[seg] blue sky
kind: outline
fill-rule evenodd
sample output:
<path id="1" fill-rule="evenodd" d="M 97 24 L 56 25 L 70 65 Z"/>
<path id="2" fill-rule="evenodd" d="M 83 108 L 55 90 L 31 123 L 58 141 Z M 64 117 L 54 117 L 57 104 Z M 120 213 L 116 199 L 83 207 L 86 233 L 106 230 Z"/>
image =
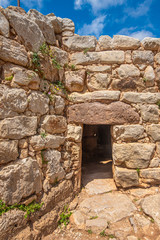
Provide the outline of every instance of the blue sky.
<path id="1" fill-rule="evenodd" d="M 76 28 L 75 32 L 81 35 L 95 35 L 97 38 L 101 35 L 107 35 L 111 36 L 118 34 L 132 36 L 141 39 L 145 37 L 160 37 L 160 29 L 159 25 L 160 21 L 160 0 L 21 0 L 21 6 L 27 11 L 31 8 L 38 9 L 41 13 L 46 14 L 53 12 L 57 16 L 64 18 L 69 18 L 73 20 Z M 0 0 L 0 6 L 6 7 L 10 5 L 16 5 L 18 0 Z"/>

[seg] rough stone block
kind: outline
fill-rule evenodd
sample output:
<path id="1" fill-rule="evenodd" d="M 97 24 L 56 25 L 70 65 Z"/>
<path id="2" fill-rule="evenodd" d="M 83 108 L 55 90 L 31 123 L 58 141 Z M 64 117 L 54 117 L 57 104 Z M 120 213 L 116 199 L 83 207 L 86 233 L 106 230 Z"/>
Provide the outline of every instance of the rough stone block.
<path id="1" fill-rule="evenodd" d="M 141 168 L 147 168 L 149 165 L 154 153 L 155 148 L 155 144 L 151 143 L 150 144 L 146 143 L 128 143 L 118 144 L 114 143 L 113 146 L 113 161 L 116 166 L 124 165 L 128 168 L 136 168 L 134 169 Z"/>
<path id="2" fill-rule="evenodd" d="M 144 169 L 140 171 L 140 177 L 144 179 L 141 180 L 146 183 L 156 184 L 160 184 L 160 168 L 147 168 L 149 169 Z"/>
<path id="3" fill-rule="evenodd" d="M 123 92 L 122 101 L 123 101 L 127 103 L 140 103 L 155 104 L 160 100 L 160 93 L 145 93 L 129 92 L 125 92 L 124 94 Z"/>
<path id="4" fill-rule="evenodd" d="M 71 123 L 95 124 L 109 124 L 111 125 L 129 123 L 138 123 L 139 121 L 139 117 L 138 113 L 133 110 L 130 106 L 121 102 L 114 102 L 108 105 L 100 103 L 86 103 L 76 104 L 68 107 L 68 113 L 67 111 L 68 118 L 68 122 Z"/>
<path id="5" fill-rule="evenodd" d="M 107 89 L 110 83 L 111 79 L 110 80 L 110 75 L 107 73 L 97 73 L 95 74 L 88 74 L 87 77 L 87 86 L 90 92 L 91 91 L 100 90 Z"/>
<path id="6" fill-rule="evenodd" d="M 5 16 L 0 12 L 0 34 L 4 36 L 5 37 L 9 37 L 9 33 L 10 29 L 9 27 L 9 23 Z"/>
<path id="7" fill-rule="evenodd" d="M 52 54 L 56 59 L 56 60 L 61 66 L 62 67 L 66 64 L 68 64 L 68 53 L 65 51 L 61 49 L 56 47 L 50 46 L 50 49 Z"/>
<path id="8" fill-rule="evenodd" d="M 155 56 L 155 62 L 160 65 L 160 53 L 157 53 Z"/>
<path id="9" fill-rule="evenodd" d="M 85 74 L 85 70 L 79 70 L 77 71 L 69 71 L 65 72 L 65 85 L 67 89 L 71 92 L 75 92 L 73 91 L 79 92 L 83 91 L 84 86 Z"/>
<path id="10" fill-rule="evenodd" d="M 0 121 L 0 136 L 1 138 L 16 139 L 20 139 L 25 137 L 34 135 L 36 134 L 37 126 L 37 117 L 30 117 L 22 116 L 18 116 L 16 117 L 10 118 Z"/>
<path id="11" fill-rule="evenodd" d="M 140 40 L 136 39 L 132 37 L 120 35 L 116 35 L 114 36 L 113 37 L 112 46 L 114 49 L 118 49 L 127 50 L 127 49 L 132 50 L 138 49 L 141 45 L 141 44 Z"/>
<path id="12" fill-rule="evenodd" d="M 120 64 L 124 63 L 124 51 L 120 51 L 116 50 L 118 51 L 114 50 L 116 51 L 111 51 L 99 52 L 99 54 L 100 62 L 106 64 Z"/>
<path id="13" fill-rule="evenodd" d="M 138 68 L 131 64 L 123 64 L 117 69 L 116 69 L 120 78 L 122 79 L 135 78 L 140 76 L 140 72 Z"/>
<path id="14" fill-rule="evenodd" d="M 55 96 L 55 113 L 59 115 L 63 114 L 63 113 L 65 106 L 65 100 L 60 96 Z"/>
<path id="15" fill-rule="evenodd" d="M 70 19 L 66 18 L 63 18 L 62 21 L 62 32 L 65 31 L 70 31 L 74 33 L 75 29 L 75 27 L 74 22 Z"/>
<path id="16" fill-rule="evenodd" d="M 142 138 L 144 138 L 145 134 L 144 136 L 144 127 L 140 125 L 124 125 L 122 126 L 114 126 L 113 129 L 113 138 L 117 140 L 128 141 L 136 141 Z"/>
<path id="17" fill-rule="evenodd" d="M 148 125 L 146 128 L 146 130 L 147 134 L 151 136 L 154 141 L 160 141 L 160 124 L 150 124 L 152 125 Z"/>
<path id="18" fill-rule="evenodd" d="M 41 175 L 40 170 L 38 164 L 35 159 L 29 158 L 25 158 L 25 159 L 14 162 L 14 164 L 10 164 L 10 165 L 0 168 L 0 199 L 2 199 L 6 204 L 10 204 L 11 205 L 20 202 L 22 198 L 26 198 L 34 193 L 39 193 L 42 189 Z"/>
<path id="19" fill-rule="evenodd" d="M 90 73 L 91 72 L 106 72 L 110 73 L 111 71 L 111 66 L 107 65 L 90 65 L 86 66 L 86 71 Z"/>
<path id="20" fill-rule="evenodd" d="M 119 167 L 115 167 L 114 172 L 114 178 L 117 186 L 120 187 L 126 188 L 131 187 L 138 186 L 139 184 L 139 179 L 138 174 L 136 170 L 132 170 L 124 168 Z"/>
<path id="21" fill-rule="evenodd" d="M 132 55 L 133 63 L 136 64 L 153 64 L 154 59 L 154 55 L 152 51 L 140 51 L 137 50 L 133 51 Z"/>
<path id="22" fill-rule="evenodd" d="M 0 141 L 0 165 L 3 164 L 5 164 L 11 161 L 12 161 L 16 160 L 19 154 L 18 151 L 18 142 L 17 140 L 13 141 L 15 140 L 11 141 Z"/>
<path id="23" fill-rule="evenodd" d="M 34 91 L 36 92 L 31 92 L 31 93 L 28 98 L 29 104 L 28 108 L 31 112 L 42 115 L 46 114 L 49 110 L 49 98 L 47 96 L 40 92 L 38 92 Z"/>
<path id="24" fill-rule="evenodd" d="M 65 48 L 66 49 L 70 51 L 82 51 L 84 50 L 89 51 L 87 50 L 91 51 L 94 51 L 96 46 L 96 37 L 94 36 L 83 36 L 75 35 L 72 37 L 67 38 L 65 39 L 64 37 L 63 41 L 63 45 Z"/>
<path id="25" fill-rule="evenodd" d="M 106 35 L 102 36 L 104 35 L 100 36 L 98 41 L 98 45 L 101 51 L 108 50 L 112 49 L 112 38 L 109 36 L 104 36 Z"/>
<path id="26" fill-rule="evenodd" d="M 160 47 L 160 38 L 155 38 L 147 37 L 143 39 L 141 43 L 143 44 L 141 45 L 145 48 L 143 49 L 149 50 L 153 50 L 151 51 L 158 50 Z"/>
<path id="27" fill-rule="evenodd" d="M 82 138 L 82 128 L 81 126 L 77 126 L 69 124 L 67 127 L 67 139 L 72 140 L 76 142 L 81 142 Z"/>
<path id="28" fill-rule="evenodd" d="M 24 47 L 17 42 L 13 40 L 8 39 L 2 36 L 0 36 L 0 59 L 1 59 L 7 62 L 11 62 L 19 65 L 26 66 L 28 64 L 28 60 L 27 53 Z"/>
<path id="29" fill-rule="evenodd" d="M 141 113 L 143 121 L 153 123 L 159 123 L 159 113 L 158 106 L 154 105 L 141 105 L 140 108 Z"/>
<path id="30" fill-rule="evenodd" d="M 42 122 L 41 128 L 45 130 L 47 132 L 51 134 L 58 133 L 62 133 L 66 131 L 67 127 L 66 118 L 62 117 L 64 116 L 47 115 Z"/>
<path id="31" fill-rule="evenodd" d="M 144 75 L 145 81 L 145 85 L 148 87 L 154 86 L 155 82 L 154 84 L 155 76 L 155 74 L 153 69 L 152 66 L 148 66 L 145 70 Z"/>

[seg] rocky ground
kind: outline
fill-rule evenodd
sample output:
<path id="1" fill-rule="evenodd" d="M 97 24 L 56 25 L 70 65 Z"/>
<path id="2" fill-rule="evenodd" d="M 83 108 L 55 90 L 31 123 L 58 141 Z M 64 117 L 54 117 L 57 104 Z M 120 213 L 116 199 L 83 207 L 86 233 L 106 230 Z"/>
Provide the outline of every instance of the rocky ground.
<path id="1" fill-rule="evenodd" d="M 45 240 L 67 240 L 71 239 L 80 240 L 86 239 L 87 240 L 100 239 L 129 240 L 160 240 L 160 189 L 158 186 L 144 189 L 145 188 L 138 188 L 127 190 L 123 190 L 117 189 L 111 175 L 111 167 L 106 174 L 110 162 L 100 167 L 96 173 L 93 171 L 99 166 L 92 166 L 92 170 L 90 167 L 90 174 L 87 174 L 84 178 L 82 191 L 74 200 L 70 205 L 72 212 L 69 225 L 66 228 L 62 227 L 57 228 L 53 234 L 43 239 Z"/>

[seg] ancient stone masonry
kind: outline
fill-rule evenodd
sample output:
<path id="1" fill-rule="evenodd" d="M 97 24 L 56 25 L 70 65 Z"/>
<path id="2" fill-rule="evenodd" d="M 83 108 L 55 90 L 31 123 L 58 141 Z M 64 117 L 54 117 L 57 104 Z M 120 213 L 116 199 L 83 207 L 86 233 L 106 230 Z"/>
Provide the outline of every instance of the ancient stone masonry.
<path id="1" fill-rule="evenodd" d="M 106 124 L 111 125 L 112 141 L 113 172 L 116 185 L 123 188 L 134 187 L 147 187 L 160 183 L 160 124 L 159 120 L 160 96 L 160 39 L 146 38 L 141 42 L 137 39 L 125 36 L 101 36 L 98 41 L 94 36 L 81 36 L 74 34 L 74 24 L 70 19 L 57 17 L 52 13 L 45 16 L 35 10 L 31 10 L 27 13 L 21 8 L 10 7 L 6 9 L 0 8 L 0 199 L 8 205 L 19 204 L 30 204 L 33 200 L 44 203 L 41 209 L 26 219 L 20 210 L 14 210 L 0 216 L 0 240 L 19 239 L 40 239 L 44 236 L 52 233 L 57 224 L 59 213 L 67 203 L 69 203 L 80 189 L 81 181 L 81 165 L 83 124 Z"/>

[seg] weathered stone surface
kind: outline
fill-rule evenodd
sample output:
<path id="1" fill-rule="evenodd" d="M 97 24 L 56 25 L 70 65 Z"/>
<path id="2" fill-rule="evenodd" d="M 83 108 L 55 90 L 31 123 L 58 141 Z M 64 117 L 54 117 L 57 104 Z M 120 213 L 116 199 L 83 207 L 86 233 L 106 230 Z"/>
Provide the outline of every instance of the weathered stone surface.
<path id="1" fill-rule="evenodd" d="M 112 124 L 110 125 L 129 123 L 138 123 L 139 121 L 139 115 L 128 105 L 121 102 L 116 102 L 108 105 L 103 104 L 99 103 L 85 103 L 77 104 L 68 107 L 68 122 L 82 123 L 85 124 Z"/>
<path id="2" fill-rule="evenodd" d="M 141 180 L 146 183 L 156 184 L 160 184 L 160 168 L 150 168 L 142 170 L 140 172 L 140 177 L 144 179 Z"/>
<path id="3" fill-rule="evenodd" d="M 17 210 L 14 209 L 14 210 L 6 212 L 5 215 L 4 213 L 0 219 L 0 230 L 1 234 L 0 238 L 4 240 L 8 239 L 17 232 L 17 231 L 26 226 L 27 222 L 27 221 L 24 217 L 25 213 L 23 211 Z"/>
<path id="4" fill-rule="evenodd" d="M 129 91 L 133 91 L 133 90 L 135 91 L 138 87 L 139 83 L 135 77 L 133 78 L 130 77 L 129 79 L 122 78 L 120 79 L 113 79 L 111 84 L 111 88 L 114 90 Z"/>
<path id="5" fill-rule="evenodd" d="M 81 204 L 80 202 L 80 207 L 81 211 L 85 212 L 88 216 L 95 216 L 98 214 L 99 217 L 102 218 L 106 219 L 106 223 L 107 221 L 112 222 L 116 222 L 126 217 L 131 215 L 136 209 L 136 208 L 129 198 L 126 195 L 118 193 L 119 194 L 109 193 L 107 194 L 101 195 L 97 195 L 90 198 L 86 198 Z M 118 202 L 117 200 L 118 198 Z"/>
<path id="6" fill-rule="evenodd" d="M 75 27 L 74 23 L 71 19 L 65 18 L 63 18 L 62 21 L 62 32 L 65 31 L 69 31 L 74 32 L 75 31 Z"/>
<path id="7" fill-rule="evenodd" d="M 102 231 L 107 228 L 108 224 L 105 218 L 98 218 L 96 219 L 86 220 L 86 230 L 91 229 L 91 231 L 95 232 L 99 232 L 98 233 Z"/>
<path id="8" fill-rule="evenodd" d="M 128 50 L 138 49 L 141 45 L 141 44 L 140 40 L 127 36 L 120 35 L 117 35 L 113 36 L 113 38 L 112 45 L 114 49 L 120 49 L 125 50 L 130 49 Z"/>
<path id="9" fill-rule="evenodd" d="M 64 109 L 65 107 L 65 103 L 64 99 L 60 96 L 55 96 L 55 113 L 59 115 L 62 114 L 63 114 Z"/>
<path id="10" fill-rule="evenodd" d="M 122 100 L 123 101 L 127 103 L 141 103 L 156 104 L 160 99 L 160 93 L 143 93 L 129 92 L 125 92 L 127 93 L 123 93 Z"/>
<path id="11" fill-rule="evenodd" d="M 160 65 L 160 53 L 158 53 L 155 55 L 155 59 L 156 63 Z"/>
<path id="12" fill-rule="evenodd" d="M 25 68 L 20 68 L 17 66 L 13 67 L 10 69 L 12 70 L 14 75 L 11 85 L 13 87 L 19 87 L 17 88 L 21 87 L 28 88 L 34 90 L 38 90 L 39 88 L 40 80 L 38 74 L 33 71 L 24 69 Z"/>
<path id="13" fill-rule="evenodd" d="M 156 105 L 144 105 L 140 106 L 140 107 L 142 118 L 144 121 L 152 123 L 158 123 L 159 121 L 159 113 L 158 106 Z"/>
<path id="14" fill-rule="evenodd" d="M 16 160 L 19 154 L 18 151 L 18 141 L 14 140 L 16 141 L 0 141 L 0 165 L 3 164 L 4 164 L 11 161 Z"/>
<path id="15" fill-rule="evenodd" d="M 66 64 L 68 64 L 68 53 L 65 51 L 61 49 L 56 47 L 50 46 L 51 53 L 56 59 L 56 60 L 61 66 L 62 67 Z"/>
<path id="16" fill-rule="evenodd" d="M 69 71 L 65 72 L 65 85 L 67 89 L 71 92 L 75 92 L 73 91 L 79 92 L 83 91 L 84 86 L 85 74 L 85 70 L 79 70 L 77 71 Z"/>
<path id="17" fill-rule="evenodd" d="M 109 72 L 110 74 L 111 70 L 111 66 L 107 65 L 109 66 L 105 65 L 88 65 L 86 68 L 87 72 L 90 72 L 88 73 L 93 72 Z"/>
<path id="18" fill-rule="evenodd" d="M 56 40 L 54 31 L 53 26 L 47 17 L 42 14 L 36 10 L 34 9 L 30 9 L 27 14 L 29 19 L 37 24 L 42 32 L 45 38 L 47 43 L 53 45 L 56 43 Z"/>
<path id="19" fill-rule="evenodd" d="M 90 92 L 91 91 L 100 90 L 107 89 L 110 83 L 111 79 L 110 80 L 110 75 L 106 73 L 97 73 L 95 74 L 88 74 L 87 77 L 87 86 Z"/>
<path id="20" fill-rule="evenodd" d="M 96 174 L 93 176 L 92 174 L 92 179 L 95 176 L 95 179 L 91 181 L 90 182 L 88 177 L 87 181 L 88 179 L 87 183 L 88 182 L 85 186 L 85 192 L 86 190 L 87 194 L 92 195 L 103 194 L 108 192 L 117 190 L 115 183 L 113 179 L 109 179 L 106 175 L 107 175 L 107 172 L 103 177 L 101 173 L 101 177 L 99 174 L 100 178 L 99 176 L 100 179 L 96 179 L 96 177 L 99 178 L 96 175 Z M 104 177 L 105 179 L 102 178 Z"/>
<path id="21" fill-rule="evenodd" d="M 74 31 L 73 33 L 74 28 L 73 27 L 72 31 L 66 30 L 68 31 L 63 31 L 62 33 L 62 37 L 66 37 L 64 38 L 69 37 L 75 36 L 74 35 Z"/>
<path id="22" fill-rule="evenodd" d="M 158 50 L 160 47 L 160 38 L 155 38 L 147 37 L 143 39 L 142 42 L 141 42 L 144 48 L 144 49 L 149 50 Z"/>
<path id="23" fill-rule="evenodd" d="M 21 199 L 29 196 L 33 194 L 34 193 L 38 193 L 42 190 L 41 175 L 40 170 L 38 164 L 35 159 L 29 158 L 25 158 L 25 159 L 14 162 L 14 164 L 11 164 L 2 168 L 0 168 L 0 190 L 1 188 L 0 194 L 0 198 L 6 203 L 11 205 L 15 203 L 20 203 Z"/>
<path id="24" fill-rule="evenodd" d="M 60 163 L 61 159 L 61 153 L 55 150 L 48 150 L 43 152 L 44 160 L 47 162 L 47 166 L 46 177 L 50 183 L 55 183 L 55 182 L 60 180 L 64 178 L 65 174 L 65 172 Z"/>
<path id="25" fill-rule="evenodd" d="M 10 118 L 0 121 L 0 137 L 3 138 L 15 139 L 19 139 L 23 138 L 27 136 L 31 136 L 35 134 L 36 134 L 37 124 L 37 117 L 30 117 L 22 116 L 18 116 L 16 117 Z"/>
<path id="26" fill-rule="evenodd" d="M 152 195 L 144 198 L 144 200 L 142 202 L 142 208 L 145 213 L 146 214 L 152 217 L 158 224 L 160 227 L 160 207 L 159 209 L 160 203 L 160 194 L 156 194 L 158 195 Z"/>
<path id="27" fill-rule="evenodd" d="M 139 184 L 139 179 L 138 174 L 136 170 L 132 170 L 124 168 L 119 167 L 115 167 L 114 172 L 114 179 L 116 183 L 117 186 L 120 187 L 126 188 L 136 186 Z"/>
<path id="28" fill-rule="evenodd" d="M 88 65 L 95 63 L 114 64 L 120 64 L 124 63 L 124 51 L 106 51 L 102 52 L 89 52 L 86 54 L 82 53 L 76 53 L 72 54 L 70 60 L 71 58 L 71 64 L 75 64 Z"/>
<path id="29" fill-rule="evenodd" d="M 160 141 L 160 124 L 150 124 L 152 125 L 148 125 L 146 128 L 147 134 L 151 136 L 154 141 Z"/>
<path id="30" fill-rule="evenodd" d="M 66 131 L 67 127 L 66 120 L 63 116 L 47 115 L 44 119 L 41 126 L 43 130 L 44 129 L 47 132 L 51 134 L 58 133 L 62 133 Z"/>
<path id="31" fill-rule="evenodd" d="M 18 115 L 18 113 L 20 113 L 24 112 L 27 107 L 28 104 L 27 99 L 27 95 L 25 91 L 21 89 L 17 89 L 11 88 L 13 89 L 8 88 L 4 85 L 1 85 L 0 88 L 0 99 L 1 103 L 0 108 L 0 119 L 3 119 L 7 117 L 12 117 Z"/>
<path id="32" fill-rule="evenodd" d="M 119 77 L 122 79 L 135 78 L 140 76 L 140 72 L 138 68 L 131 64 L 122 64 L 117 70 Z"/>
<path id="33" fill-rule="evenodd" d="M 27 227 L 18 233 L 16 236 L 12 237 L 13 240 L 17 240 L 17 239 L 21 240 L 26 239 L 26 240 L 30 240 L 34 238 L 32 232 L 31 228 L 29 226 Z"/>
<path id="34" fill-rule="evenodd" d="M 28 105 L 29 110 L 33 112 L 34 113 L 42 115 L 46 114 L 49 110 L 49 98 L 47 96 L 40 92 L 35 92 L 37 91 L 33 92 L 29 95 L 28 99 L 29 103 L 29 107 Z"/>
<path id="35" fill-rule="evenodd" d="M 130 143 L 118 144 L 114 143 L 113 146 L 113 158 L 114 164 L 118 166 L 120 165 L 124 165 L 128 168 L 136 168 L 134 169 L 141 168 L 147 168 L 154 153 L 155 148 L 155 144 L 151 143 L 150 144 L 146 143 Z"/>
<path id="36" fill-rule="evenodd" d="M 83 94 L 75 93 L 70 94 L 71 101 L 75 103 L 85 102 L 89 102 L 94 101 L 104 100 L 108 102 L 115 101 L 119 100 L 120 96 L 120 91 L 96 91 L 92 92 L 87 92 Z"/>
<path id="37" fill-rule="evenodd" d="M 67 139 L 72 140 L 76 142 L 81 142 L 82 138 L 82 128 L 81 126 L 77 126 L 69 124 L 68 123 L 67 130 Z"/>
<path id="38" fill-rule="evenodd" d="M 74 223 L 78 229 L 84 229 L 85 227 L 85 219 L 81 211 L 77 210 L 71 215 L 71 220 L 70 218 L 71 223 Z"/>
<path id="39" fill-rule="evenodd" d="M 24 66 L 26 66 L 28 64 L 28 60 L 27 53 L 24 47 L 17 42 L 6 38 L 2 36 L 0 36 L 0 59 L 17 64 Z"/>
<path id="40" fill-rule="evenodd" d="M 145 134 L 144 136 L 144 127 L 140 125 L 124 125 L 122 126 L 114 126 L 113 129 L 113 138 L 117 140 L 128 141 L 136 141 L 142 138 L 144 138 Z"/>
<path id="41" fill-rule="evenodd" d="M 48 18 L 52 25 L 55 33 L 58 34 L 60 34 L 62 31 L 62 23 L 59 19 L 58 17 L 54 16 L 52 15 L 54 14 L 48 14 L 46 17 Z"/>
<path id="42" fill-rule="evenodd" d="M 24 41 L 25 47 L 30 50 L 34 52 L 37 52 L 42 44 L 45 42 L 45 39 L 40 29 L 37 24 L 27 18 L 27 17 L 15 12 L 15 11 L 10 10 L 6 10 L 5 14 L 6 13 L 8 17 L 10 25 L 12 26 L 18 35 L 21 40 Z M 27 28 L 27 32 L 26 30 Z"/>
<path id="43" fill-rule="evenodd" d="M 152 159 L 149 166 L 151 168 L 155 168 L 160 166 L 160 158 L 156 157 Z"/>
<path id="44" fill-rule="evenodd" d="M 66 49 L 70 51 L 82 51 L 84 50 L 89 51 L 87 50 L 91 51 L 93 50 L 94 52 L 96 45 L 96 37 L 94 36 L 83 36 L 75 35 L 72 37 L 67 38 L 65 39 L 64 37 L 63 41 L 63 45 L 65 48 Z"/>
<path id="45" fill-rule="evenodd" d="M 144 75 L 145 81 L 145 85 L 148 87 L 154 86 L 155 74 L 153 69 L 152 66 L 148 66 L 145 70 Z"/>
<path id="46" fill-rule="evenodd" d="M 134 65 L 135 64 L 153 64 L 154 58 L 153 52 L 151 51 L 141 51 L 136 50 L 134 51 L 133 51 L 132 55 Z"/>
<path id="47" fill-rule="evenodd" d="M 54 148 L 52 149 L 57 148 L 64 143 L 65 139 L 65 138 L 61 136 L 47 135 L 44 137 L 43 137 L 39 135 L 37 136 L 35 136 L 31 137 L 30 142 L 31 145 L 35 151 L 39 151 L 45 149 L 52 148 Z"/>
<path id="48" fill-rule="evenodd" d="M 9 27 L 9 23 L 5 16 L 1 13 L 3 12 L 0 12 L 0 34 L 4 36 L 5 37 L 9 37 L 9 31 L 10 31 Z"/>
<path id="49" fill-rule="evenodd" d="M 103 36 L 100 36 L 98 41 L 98 45 L 101 51 L 106 50 L 110 50 L 112 47 L 112 38 L 109 36 L 101 35 Z"/>

